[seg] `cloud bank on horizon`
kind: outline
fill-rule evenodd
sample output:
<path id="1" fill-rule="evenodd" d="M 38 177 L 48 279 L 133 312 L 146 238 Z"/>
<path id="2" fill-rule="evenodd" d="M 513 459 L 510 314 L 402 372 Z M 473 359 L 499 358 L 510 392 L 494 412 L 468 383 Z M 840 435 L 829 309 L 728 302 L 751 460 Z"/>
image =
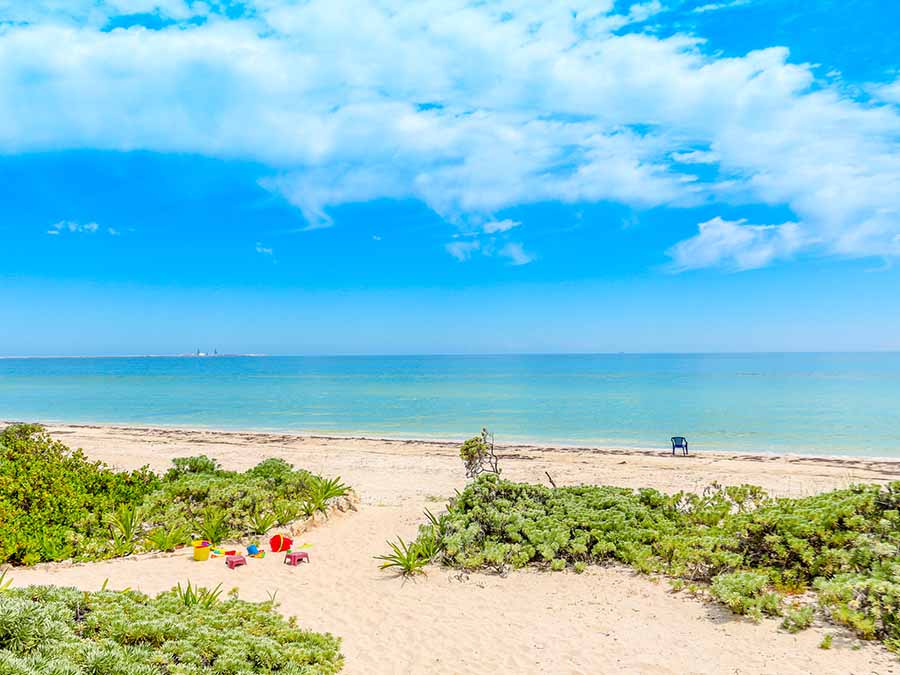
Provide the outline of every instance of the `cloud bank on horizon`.
<path id="1" fill-rule="evenodd" d="M 668 248 L 671 271 L 705 268 L 754 269 L 802 255 L 894 258 L 900 255 L 900 77 L 872 83 L 848 83 L 826 65 L 795 62 L 786 46 L 774 45 L 732 56 L 709 49 L 702 35 L 672 27 L 673 1 L 654 0 L 623 5 L 612 0 L 466 2 L 462 1 L 256 0 L 240 3 L 179 0 L 0 0 L 0 152 L 8 154 L 86 148 L 119 151 L 141 150 L 254 160 L 272 170 L 259 184 L 300 209 L 310 229 L 334 225 L 330 207 L 378 199 L 420 199 L 458 229 L 445 248 L 458 261 L 491 254 L 519 266 L 533 261 L 520 221 L 498 216 L 504 209 L 543 202 L 624 204 L 637 209 L 759 204 L 788 207 L 793 218 L 773 223 L 718 217 L 697 224 L 697 234 Z M 694 14 L 727 13 L 749 2 L 694 3 Z"/>

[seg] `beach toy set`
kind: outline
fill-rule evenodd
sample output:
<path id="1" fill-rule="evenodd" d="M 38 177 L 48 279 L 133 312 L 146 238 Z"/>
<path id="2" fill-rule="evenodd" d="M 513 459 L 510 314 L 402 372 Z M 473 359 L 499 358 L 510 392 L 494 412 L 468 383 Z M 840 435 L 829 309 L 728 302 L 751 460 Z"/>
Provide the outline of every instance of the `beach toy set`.
<path id="1" fill-rule="evenodd" d="M 211 542 L 204 540 L 193 541 L 193 557 L 195 561 L 206 561 L 212 558 L 224 557 L 226 565 L 232 570 L 236 568 L 247 564 L 247 557 L 260 559 L 265 557 L 266 553 L 258 544 L 251 544 L 247 546 L 246 554 L 239 553 L 236 549 L 226 550 L 212 546 Z M 304 551 L 292 551 L 293 543 L 292 539 L 284 535 L 278 534 L 269 539 L 270 550 L 274 553 L 285 553 L 284 563 L 295 566 L 301 562 L 310 563 L 309 554 Z"/>

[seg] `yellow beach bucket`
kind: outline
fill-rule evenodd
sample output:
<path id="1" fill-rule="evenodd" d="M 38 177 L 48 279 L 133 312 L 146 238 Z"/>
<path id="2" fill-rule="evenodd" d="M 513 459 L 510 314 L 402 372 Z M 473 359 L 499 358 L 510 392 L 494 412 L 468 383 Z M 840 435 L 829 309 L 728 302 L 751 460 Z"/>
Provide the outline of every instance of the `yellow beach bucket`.
<path id="1" fill-rule="evenodd" d="M 195 561 L 207 561 L 210 556 L 211 546 L 209 542 L 204 541 L 200 542 L 193 542 L 193 556 Z"/>

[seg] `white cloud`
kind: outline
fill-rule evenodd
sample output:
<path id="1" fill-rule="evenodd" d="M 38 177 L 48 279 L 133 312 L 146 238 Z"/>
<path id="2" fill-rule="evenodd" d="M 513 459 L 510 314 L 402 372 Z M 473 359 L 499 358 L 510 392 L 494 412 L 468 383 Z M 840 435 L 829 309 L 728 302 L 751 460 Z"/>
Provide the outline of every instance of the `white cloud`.
<path id="1" fill-rule="evenodd" d="M 517 242 L 498 240 L 497 236 L 488 236 L 482 237 L 478 234 L 468 234 L 445 245 L 446 251 L 460 262 L 469 261 L 476 253 L 486 257 L 499 257 L 508 258 L 511 264 L 515 266 L 525 265 L 535 260 L 535 256 L 525 250 L 522 244 Z M 504 230 L 496 231 L 502 235 Z"/>
<path id="2" fill-rule="evenodd" d="M 533 261 L 534 257 L 525 251 L 521 243 L 509 242 L 502 247 L 498 252 L 499 255 L 509 258 L 512 264 L 517 266 L 527 264 Z"/>
<path id="3" fill-rule="evenodd" d="M 205 2 L 189 2 L 185 0 L 0 0 L 0 18 L 15 23 L 29 23 L 50 21 L 97 27 L 104 26 L 111 17 L 127 15 L 142 14 L 156 15 L 162 18 L 174 20 L 183 20 L 207 14 L 209 7 Z"/>
<path id="4" fill-rule="evenodd" d="M 692 11 L 695 13 L 703 13 L 736 7 L 737 7 L 749 4 L 750 0 L 733 0 L 726 2 L 710 3 L 696 7 Z"/>
<path id="5" fill-rule="evenodd" d="M 262 255 L 273 256 L 273 248 L 264 246 L 261 242 L 256 242 L 255 248 L 256 252 Z"/>
<path id="6" fill-rule="evenodd" d="M 521 225 L 521 221 L 515 221 L 511 219 L 505 219 L 498 221 L 491 221 L 483 224 L 482 227 L 483 232 L 487 234 L 504 233 Z"/>
<path id="7" fill-rule="evenodd" d="M 73 221 L 58 221 L 50 226 L 46 234 L 57 235 L 65 232 L 95 234 L 100 228 L 97 223 L 91 222 L 83 224 Z M 108 234 L 119 234 L 112 227 L 108 229 Z"/>
<path id="8" fill-rule="evenodd" d="M 688 152 L 675 152 L 671 154 L 672 160 L 682 164 L 713 164 L 718 162 L 720 158 L 715 152 L 696 150 Z"/>
<path id="9" fill-rule="evenodd" d="M 660 12 L 664 9 L 662 4 L 657 0 L 652 0 L 648 2 L 638 3 L 633 5 L 629 8 L 628 17 L 628 22 L 641 22 L 645 21 L 652 16 Z"/>
<path id="10" fill-rule="evenodd" d="M 900 115 L 891 86 L 880 89 L 875 103 L 854 99 L 836 83 L 815 80 L 813 67 L 790 62 L 787 49 L 774 47 L 731 58 L 705 52 L 701 39 L 677 33 L 668 37 L 616 30 L 663 11 L 658 2 L 639 3 L 616 15 L 614 0 L 577 0 L 563 4 L 508 0 L 475 4 L 462 0 L 372 3 L 366 0 L 255 0 L 239 21 L 213 16 L 201 26 L 183 22 L 206 8 L 179 0 L 43 0 L 27 3 L 0 0 L 0 18 L 29 22 L 0 28 L 0 153 L 86 148 L 183 152 L 260 161 L 273 169 L 260 184 L 299 207 L 310 228 L 332 226 L 331 206 L 379 198 L 418 199 L 467 231 L 506 208 L 537 202 L 619 202 L 635 208 L 723 203 L 762 203 L 791 209 L 805 234 L 803 247 L 816 253 L 855 256 L 900 256 Z M 99 30 L 114 14 L 144 11 L 182 22 L 163 29 Z M 694 173 L 702 163 L 714 164 L 718 180 L 699 181 Z M 766 245 L 767 237 L 755 236 L 751 245 Z"/>
<path id="11" fill-rule="evenodd" d="M 449 254 L 461 262 L 469 260 L 473 254 L 481 248 L 480 242 L 476 240 L 467 241 L 464 240 L 460 241 L 454 241 L 446 244 L 445 248 Z"/>
<path id="12" fill-rule="evenodd" d="M 789 258 L 806 244 L 802 230 L 796 223 L 786 223 L 778 225 L 748 225 L 745 220 L 729 221 L 717 217 L 698 225 L 699 233 L 693 237 L 679 242 L 667 252 L 672 259 L 671 270 L 678 271 L 718 266 L 740 271 L 762 267 L 776 260 Z"/>
<path id="13" fill-rule="evenodd" d="M 883 101 L 895 104 L 900 105 L 900 77 L 893 82 L 887 84 L 877 85 L 872 87 L 871 90 L 874 96 Z"/>

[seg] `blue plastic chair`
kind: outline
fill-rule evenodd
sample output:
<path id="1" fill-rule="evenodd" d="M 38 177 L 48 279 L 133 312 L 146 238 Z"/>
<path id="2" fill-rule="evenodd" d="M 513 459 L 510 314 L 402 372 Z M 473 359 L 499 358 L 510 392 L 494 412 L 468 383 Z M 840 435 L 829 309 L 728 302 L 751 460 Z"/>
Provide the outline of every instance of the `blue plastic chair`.
<path id="1" fill-rule="evenodd" d="M 683 455 L 686 456 L 688 455 L 688 440 L 684 437 L 671 437 L 672 447 L 672 454 L 675 455 L 676 448 L 682 449 Z"/>

